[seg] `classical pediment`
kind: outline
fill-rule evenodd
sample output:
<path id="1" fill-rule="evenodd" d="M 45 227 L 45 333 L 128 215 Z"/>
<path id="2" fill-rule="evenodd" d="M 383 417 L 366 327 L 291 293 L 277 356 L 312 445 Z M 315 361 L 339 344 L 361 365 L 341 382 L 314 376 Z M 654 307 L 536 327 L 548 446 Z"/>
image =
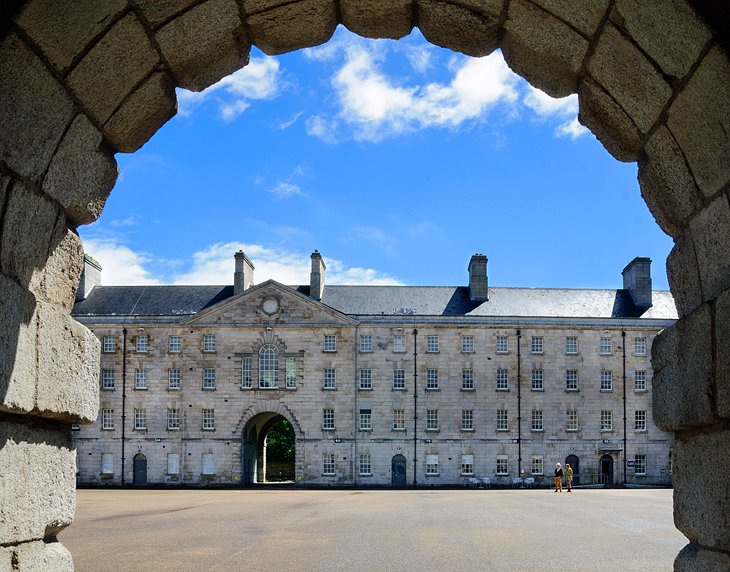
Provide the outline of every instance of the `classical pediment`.
<path id="1" fill-rule="evenodd" d="M 282 285 L 272 279 L 248 289 L 200 312 L 187 319 L 182 323 L 201 325 L 250 325 L 254 324 L 325 325 L 344 326 L 355 325 L 355 321 L 346 315 L 304 295 L 291 287 Z"/>

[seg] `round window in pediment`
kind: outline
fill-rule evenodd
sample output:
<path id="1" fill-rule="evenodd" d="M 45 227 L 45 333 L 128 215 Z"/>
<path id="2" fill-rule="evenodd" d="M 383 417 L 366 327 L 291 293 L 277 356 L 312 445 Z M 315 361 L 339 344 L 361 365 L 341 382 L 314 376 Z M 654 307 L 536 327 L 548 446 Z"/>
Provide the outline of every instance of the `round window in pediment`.
<path id="1" fill-rule="evenodd" d="M 268 298 L 263 301 L 262 308 L 265 314 L 272 315 L 279 311 L 279 302 L 274 298 Z"/>

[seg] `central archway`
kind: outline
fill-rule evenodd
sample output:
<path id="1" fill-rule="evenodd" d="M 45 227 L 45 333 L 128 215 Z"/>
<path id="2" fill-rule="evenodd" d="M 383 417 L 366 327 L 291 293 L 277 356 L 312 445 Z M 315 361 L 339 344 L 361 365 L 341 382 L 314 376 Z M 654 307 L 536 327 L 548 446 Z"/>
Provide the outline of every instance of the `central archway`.
<path id="1" fill-rule="evenodd" d="M 270 412 L 263 412 L 255 415 L 246 424 L 243 430 L 241 450 L 241 459 L 242 483 L 246 485 L 276 482 L 294 482 L 295 472 L 296 434 L 290 421 L 280 413 Z"/>

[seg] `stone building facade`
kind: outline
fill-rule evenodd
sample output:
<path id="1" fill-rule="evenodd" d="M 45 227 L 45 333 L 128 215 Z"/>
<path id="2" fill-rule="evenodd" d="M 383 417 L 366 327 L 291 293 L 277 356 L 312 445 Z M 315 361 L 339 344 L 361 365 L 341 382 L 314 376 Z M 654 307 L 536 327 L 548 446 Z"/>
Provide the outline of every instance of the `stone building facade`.
<path id="1" fill-rule="evenodd" d="M 266 473 L 265 439 L 268 429 L 285 417 L 296 433 L 295 476 L 299 485 L 460 485 L 486 476 L 494 484 L 513 484 L 516 477 L 549 484 L 555 462 L 572 463 L 581 484 L 670 484 L 672 436 L 657 429 L 652 417 L 650 348 L 656 334 L 677 319 L 670 293 L 651 290 L 650 260 L 637 257 L 624 271 L 624 288 L 615 290 L 488 288 L 486 255 L 471 257 L 468 287 L 325 286 L 325 264 L 319 252 L 313 252 L 310 285 L 287 287 L 272 280 L 253 285 L 253 266 L 242 252 L 237 253 L 233 286 L 94 287 L 95 266 L 87 260 L 86 282 L 72 315 L 96 334 L 101 344 L 100 415 L 94 424 L 79 427 L 72 435 L 78 451 L 78 482 L 86 484 L 114 483 L 248 484 L 278 477 Z"/>

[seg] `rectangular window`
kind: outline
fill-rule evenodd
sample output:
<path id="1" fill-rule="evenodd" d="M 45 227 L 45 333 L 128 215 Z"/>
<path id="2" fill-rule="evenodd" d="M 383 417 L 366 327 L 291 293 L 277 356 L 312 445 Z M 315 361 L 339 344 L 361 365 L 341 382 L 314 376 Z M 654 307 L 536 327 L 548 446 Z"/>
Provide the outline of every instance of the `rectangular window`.
<path id="1" fill-rule="evenodd" d="M 372 373 L 370 369 L 360 369 L 359 372 L 359 390 L 372 390 Z"/>
<path id="2" fill-rule="evenodd" d="M 372 475 L 372 461 L 370 453 L 361 453 L 359 456 L 359 474 L 362 476 L 368 476 Z"/>
<path id="3" fill-rule="evenodd" d="M 646 370 L 635 370 L 634 375 L 635 391 L 646 391 Z"/>
<path id="4" fill-rule="evenodd" d="M 214 455 L 211 453 L 203 453 L 202 456 L 202 471 L 201 471 L 203 475 L 215 475 L 215 468 Z"/>
<path id="5" fill-rule="evenodd" d="M 333 368 L 325 368 L 323 372 L 323 389 L 336 389 L 336 370 Z"/>
<path id="6" fill-rule="evenodd" d="M 427 369 L 427 377 L 426 390 L 439 390 L 439 374 L 438 370 L 434 369 Z"/>
<path id="7" fill-rule="evenodd" d="M 638 454 L 634 456 L 634 469 L 635 475 L 646 475 L 647 470 L 646 455 L 644 454 Z"/>
<path id="8" fill-rule="evenodd" d="M 393 340 L 393 353 L 406 353 L 406 340 L 405 336 L 401 335 L 394 335 Z"/>
<path id="9" fill-rule="evenodd" d="M 509 391 L 508 378 L 508 370 L 504 368 L 500 368 L 496 370 L 496 391 Z"/>
<path id="10" fill-rule="evenodd" d="M 145 335 L 138 335 L 135 340 L 135 351 L 138 353 L 147 353 L 148 349 L 148 337 Z"/>
<path id="11" fill-rule="evenodd" d="M 474 425 L 473 410 L 469 409 L 463 409 L 462 412 L 462 424 L 461 431 L 474 431 Z"/>
<path id="12" fill-rule="evenodd" d="M 140 409 L 134 408 L 134 430 L 146 430 L 146 409 Z"/>
<path id="13" fill-rule="evenodd" d="M 368 335 L 361 335 L 360 338 L 359 351 L 362 353 L 368 353 L 372 352 L 372 336 Z"/>
<path id="14" fill-rule="evenodd" d="M 570 336 L 566 337 L 565 352 L 568 355 L 574 355 L 578 354 L 578 338 Z"/>
<path id="15" fill-rule="evenodd" d="M 474 475 L 474 455 L 470 454 L 466 454 L 461 456 L 461 475 Z"/>
<path id="16" fill-rule="evenodd" d="M 439 475 L 439 468 L 438 455 L 426 455 L 426 475 Z"/>
<path id="17" fill-rule="evenodd" d="M 114 370 L 108 369 L 102 369 L 102 390 L 113 390 L 115 387 L 115 383 Z"/>
<path id="18" fill-rule="evenodd" d="M 360 409 L 359 414 L 359 429 L 362 431 L 372 431 L 372 409 Z"/>
<path id="19" fill-rule="evenodd" d="M 102 351 L 105 353 L 115 353 L 115 336 L 103 336 L 102 343 Z"/>
<path id="20" fill-rule="evenodd" d="M 181 353 L 182 347 L 181 336 L 176 336 L 178 335 L 172 336 L 168 336 L 168 353 Z"/>
<path id="21" fill-rule="evenodd" d="M 208 353 L 216 352 L 216 340 L 215 335 L 203 335 L 203 352 Z"/>
<path id="22" fill-rule="evenodd" d="M 600 355 L 612 355 L 612 342 L 611 338 L 607 337 L 601 337 L 600 340 L 599 351 Z"/>
<path id="23" fill-rule="evenodd" d="M 474 336 L 462 336 L 461 341 L 461 353 L 474 353 Z"/>
<path id="24" fill-rule="evenodd" d="M 180 472 L 180 458 L 179 454 L 175 453 L 169 453 L 167 456 L 167 475 L 178 475 Z"/>
<path id="25" fill-rule="evenodd" d="M 214 409 L 210 409 L 204 408 L 202 411 L 202 430 L 210 431 L 215 430 L 215 418 Z"/>
<path id="26" fill-rule="evenodd" d="M 602 370 L 600 376 L 600 391 L 612 391 L 612 371 Z"/>
<path id="27" fill-rule="evenodd" d="M 543 369 L 532 369 L 532 378 L 531 389 L 534 391 L 544 391 L 543 378 Z"/>
<path id="28" fill-rule="evenodd" d="M 435 353 L 439 352 L 439 337 L 436 335 L 428 335 L 426 342 L 426 351 L 429 353 Z"/>
<path id="29" fill-rule="evenodd" d="M 568 409 L 566 415 L 567 420 L 566 421 L 566 431 L 578 431 L 578 413 L 576 409 Z"/>
<path id="30" fill-rule="evenodd" d="M 436 431 L 439 429 L 438 416 L 438 409 L 426 409 L 426 429 L 429 431 Z"/>
<path id="31" fill-rule="evenodd" d="M 323 453 L 323 460 L 322 471 L 323 475 L 334 476 L 335 474 L 335 455 L 332 453 Z"/>
<path id="32" fill-rule="evenodd" d="M 144 369 L 135 369 L 135 390 L 145 390 L 148 388 L 147 379 L 147 371 Z"/>
<path id="33" fill-rule="evenodd" d="M 102 409 L 101 420 L 101 430 L 114 430 L 114 420 L 113 416 L 114 410 L 112 409 Z"/>
<path id="34" fill-rule="evenodd" d="M 531 469 L 531 473 L 534 475 L 543 475 L 544 471 L 543 458 L 542 456 L 532 456 Z"/>
<path id="35" fill-rule="evenodd" d="M 168 369 L 168 389 L 173 390 L 177 390 L 181 389 L 181 373 L 179 369 Z"/>
<path id="36" fill-rule="evenodd" d="M 179 409 L 174 408 L 167 410 L 167 430 L 180 430 L 180 414 Z"/>
<path id="37" fill-rule="evenodd" d="M 322 430 L 335 430 L 335 413 L 334 409 L 327 408 L 323 410 L 323 415 Z"/>
<path id="38" fill-rule="evenodd" d="M 567 391 L 578 391 L 578 370 L 566 370 L 565 389 Z"/>
<path id="39" fill-rule="evenodd" d="M 251 389 L 253 381 L 252 370 L 252 357 L 243 357 L 242 360 L 242 368 L 241 389 Z"/>
<path id="40" fill-rule="evenodd" d="M 393 390 L 405 390 L 405 369 L 393 369 Z"/>
<path id="41" fill-rule="evenodd" d="M 497 431 L 508 431 L 508 414 L 507 410 L 501 409 L 497 411 Z"/>
<path id="42" fill-rule="evenodd" d="M 472 369 L 462 369 L 462 390 L 474 390 L 474 374 Z"/>
<path id="43" fill-rule="evenodd" d="M 635 410 L 635 431 L 639 431 L 642 432 L 647 430 L 647 412 L 644 410 Z"/>
<path id="44" fill-rule="evenodd" d="M 508 340 L 507 336 L 497 335 L 496 338 L 496 353 L 500 354 L 504 354 L 508 353 Z"/>
<path id="45" fill-rule="evenodd" d="M 601 410 L 601 431 L 613 431 L 612 422 L 612 410 Z"/>
<path id="46" fill-rule="evenodd" d="M 110 453 L 101 453 L 101 474 L 113 474 L 113 455 Z"/>
<path id="47" fill-rule="evenodd" d="M 496 475 L 508 475 L 508 457 L 505 455 L 498 455 L 496 461 Z"/>
<path id="48" fill-rule="evenodd" d="M 531 354 L 542 354 L 543 352 L 544 340 L 542 336 L 531 336 Z"/>
<path id="49" fill-rule="evenodd" d="M 216 387 L 216 372 L 215 368 L 203 368 L 202 375 L 202 390 L 214 390 Z"/>
<path id="50" fill-rule="evenodd" d="M 286 358 L 285 365 L 285 384 L 287 389 L 295 389 L 297 386 L 297 363 L 296 358 Z"/>
<path id="51" fill-rule="evenodd" d="M 405 413 L 404 409 L 395 409 L 393 412 L 393 430 L 405 430 Z"/>
<path id="52" fill-rule="evenodd" d="M 634 353 L 639 356 L 643 356 L 647 355 L 647 342 L 646 338 L 640 337 L 642 338 L 635 338 L 634 343 Z"/>
<path id="53" fill-rule="evenodd" d="M 336 335 L 325 335 L 324 337 L 323 352 L 336 352 Z"/>
<path id="54" fill-rule="evenodd" d="M 531 419 L 532 419 L 531 430 L 534 431 L 543 431 L 543 410 L 532 410 L 532 414 Z"/>

